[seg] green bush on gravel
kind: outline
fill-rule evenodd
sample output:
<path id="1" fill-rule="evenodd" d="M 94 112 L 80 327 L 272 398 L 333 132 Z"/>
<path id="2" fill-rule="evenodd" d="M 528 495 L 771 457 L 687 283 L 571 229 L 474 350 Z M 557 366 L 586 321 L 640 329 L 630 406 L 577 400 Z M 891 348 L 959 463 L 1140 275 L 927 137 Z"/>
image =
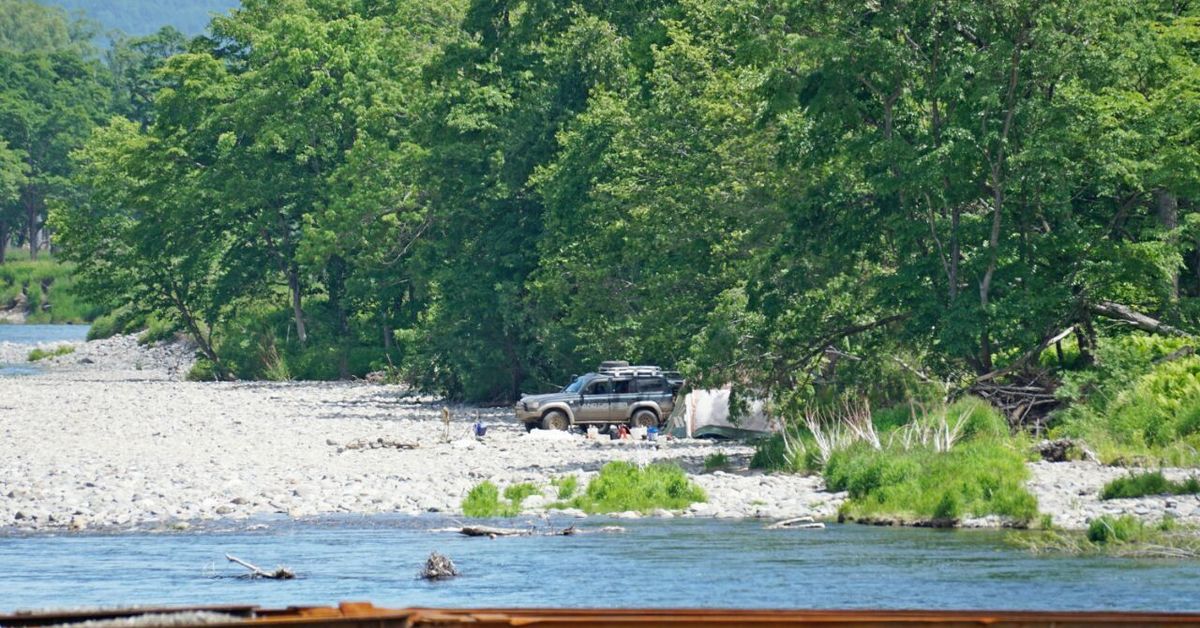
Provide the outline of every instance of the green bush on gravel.
<path id="1" fill-rule="evenodd" d="M 1128 476 L 1115 479 L 1107 483 L 1101 491 L 1101 499 L 1105 500 L 1125 498 L 1134 498 L 1146 496 L 1169 495 L 1200 494 L 1200 481 L 1195 476 L 1179 482 L 1169 480 L 1160 472 L 1135 473 Z"/>

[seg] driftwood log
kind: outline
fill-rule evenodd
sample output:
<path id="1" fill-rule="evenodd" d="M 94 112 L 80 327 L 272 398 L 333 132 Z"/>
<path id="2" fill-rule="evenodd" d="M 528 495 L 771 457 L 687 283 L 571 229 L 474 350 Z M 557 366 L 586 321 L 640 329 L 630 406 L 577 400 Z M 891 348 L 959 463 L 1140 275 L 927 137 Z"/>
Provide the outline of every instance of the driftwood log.
<path id="1" fill-rule="evenodd" d="M 573 536 L 585 534 L 606 533 L 625 533 L 625 528 L 618 526 L 607 526 L 591 529 L 585 528 L 581 529 L 572 525 L 560 530 L 551 528 L 546 531 L 540 532 L 532 528 L 523 529 L 513 528 L 499 528 L 484 526 L 463 526 L 457 530 L 460 534 L 471 537 L 486 537 L 490 538 L 522 536 Z"/>
<path id="2" fill-rule="evenodd" d="M 248 562 L 234 556 L 227 554 L 225 556 L 228 560 L 237 564 L 249 570 L 249 573 L 243 575 L 242 577 L 250 579 L 256 579 L 261 578 L 265 579 L 288 580 L 296 578 L 295 573 L 286 567 L 277 567 L 275 571 L 271 572 L 266 571 Z"/>
<path id="3" fill-rule="evenodd" d="M 812 517 L 806 516 L 779 521 L 766 526 L 766 529 L 774 530 L 777 529 L 825 529 L 825 524 L 817 521 Z"/>

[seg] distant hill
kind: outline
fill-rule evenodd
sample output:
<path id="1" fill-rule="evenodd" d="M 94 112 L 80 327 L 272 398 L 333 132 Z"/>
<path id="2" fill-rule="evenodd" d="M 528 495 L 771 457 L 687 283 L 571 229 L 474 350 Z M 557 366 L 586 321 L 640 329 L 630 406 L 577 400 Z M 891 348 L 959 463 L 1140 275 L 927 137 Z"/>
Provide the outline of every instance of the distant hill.
<path id="1" fill-rule="evenodd" d="M 129 35 L 144 35 L 152 33 L 169 24 L 189 36 L 203 33 L 213 13 L 223 13 L 240 4 L 240 0 L 38 0 L 44 4 L 63 7 L 71 12 L 81 11 L 108 31 L 117 30 Z"/>

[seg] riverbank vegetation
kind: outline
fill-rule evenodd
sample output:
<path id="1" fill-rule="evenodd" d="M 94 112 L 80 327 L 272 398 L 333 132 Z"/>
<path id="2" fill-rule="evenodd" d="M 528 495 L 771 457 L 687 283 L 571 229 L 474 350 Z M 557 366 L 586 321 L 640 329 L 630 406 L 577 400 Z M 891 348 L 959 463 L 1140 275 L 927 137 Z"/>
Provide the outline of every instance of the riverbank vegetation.
<path id="1" fill-rule="evenodd" d="M 8 262 L 0 265 L 0 313 L 20 322 L 40 324 L 86 323 L 100 313 L 100 308 L 86 301 L 76 287 L 73 265 L 46 258 L 31 262 L 24 255 L 11 256 Z"/>
<path id="2" fill-rule="evenodd" d="M 35 362 L 47 359 L 68 355 L 75 352 L 75 347 L 66 345 L 50 349 L 35 348 L 29 354 L 27 360 L 30 362 Z"/>
<path id="3" fill-rule="evenodd" d="M 598 475 L 591 479 L 581 494 L 576 492 L 578 479 L 574 476 L 566 476 L 551 483 L 556 489 L 558 501 L 550 503 L 549 508 L 576 508 L 591 514 L 601 514 L 632 511 L 645 514 L 662 509 L 674 511 L 682 510 L 694 503 L 707 501 L 704 490 L 689 480 L 685 471 L 677 465 L 666 463 L 657 463 L 641 466 L 625 462 L 610 462 L 603 467 Z M 512 485 L 505 488 L 501 499 L 501 490 L 489 481 L 485 481 L 472 488 L 461 504 L 464 514 L 471 517 L 511 517 L 520 514 L 523 500 L 541 492 L 535 485 L 526 483 Z"/>
<path id="4" fill-rule="evenodd" d="M 1174 558 L 1189 559 L 1200 558 L 1200 532 L 1193 527 L 1185 526 L 1168 517 L 1156 523 L 1148 523 L 1127 515 L 1117 517 L 1106 515 L 1093 519 L 1084 533 L 1056 530 L 1048 530 L 1035 533 L 1024 533 L 1010 537 L 1015 544 L 1038 554 L 1103 555 L 1136 558 Z"/>
<path id="5" fill-rule="evenodd" d="M 1200 494 L 1200 481 L 1195 476 L 1179 482 L 1167 479 L 1159 470 L 1159 472 L 1133 473 L 1126 477 L 1118 478 L 1107 483 L 1101 491 L 1101 499 L 1105 500 L 1151 496 Z"/>

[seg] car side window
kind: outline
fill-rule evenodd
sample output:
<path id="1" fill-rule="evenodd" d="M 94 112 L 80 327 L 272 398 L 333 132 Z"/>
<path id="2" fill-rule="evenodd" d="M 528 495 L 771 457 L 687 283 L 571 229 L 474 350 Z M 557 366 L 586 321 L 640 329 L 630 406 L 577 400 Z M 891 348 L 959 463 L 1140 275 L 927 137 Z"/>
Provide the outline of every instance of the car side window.
<path id="1" fill-rule="evenodd" d="M 610 394 L 611 390 L 611 382 L 608 380 L 601 380 L 599 381 L 595 381 L 590 384 L 585 391 L 585 394 L 592 395 L 603 395 Z"/>
<path id="2" fill-rule="evenodd" d="M 658 378 L 647 378 L 638 381 L 638 388 L 639 392 L 661 392 L 666 390 L 666 385 L 665 380 Z"/>
<path id="3" fill-rule="evenodd" d="M 613 382 L 613 388 L 614 394 L 626 394 L 632 392 L 632 380 L 618 380 Z"/>

